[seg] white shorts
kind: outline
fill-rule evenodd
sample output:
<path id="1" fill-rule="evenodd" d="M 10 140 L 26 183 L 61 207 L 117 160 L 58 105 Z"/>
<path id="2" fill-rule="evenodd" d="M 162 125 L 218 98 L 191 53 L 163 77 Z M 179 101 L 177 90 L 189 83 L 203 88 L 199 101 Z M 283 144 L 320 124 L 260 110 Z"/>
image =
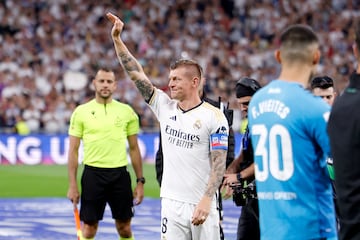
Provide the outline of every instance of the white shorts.
<path id="1" fill-rule="evenodd" d="M 192 218 L 196 205 L 194 204 L 186 203 L 173 200 L 172 199 L 162 198 L 161 203 L 161 240 L 189 240 L 193 239 L 200 240 L 220 240 L 219 216 L 219 212 L 216 208 L 216 204 L 213 204 L 209 214 L 206 220 L 202 225 L 196 226 L 192 224 Z"/>

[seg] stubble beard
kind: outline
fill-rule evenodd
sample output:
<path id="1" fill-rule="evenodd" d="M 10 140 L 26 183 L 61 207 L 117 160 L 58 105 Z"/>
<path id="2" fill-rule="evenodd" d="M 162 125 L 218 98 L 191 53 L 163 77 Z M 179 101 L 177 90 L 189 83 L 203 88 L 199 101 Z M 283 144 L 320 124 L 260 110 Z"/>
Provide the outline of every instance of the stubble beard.
<path id="1" fill-rule="evenodd" d="M 98 91 L 98 96 L 105 101 L 106 101 L 112 97 L 112 93 L 109 91 L 107 91 L 107 94 L 103 94 L 102 91 Z"/>

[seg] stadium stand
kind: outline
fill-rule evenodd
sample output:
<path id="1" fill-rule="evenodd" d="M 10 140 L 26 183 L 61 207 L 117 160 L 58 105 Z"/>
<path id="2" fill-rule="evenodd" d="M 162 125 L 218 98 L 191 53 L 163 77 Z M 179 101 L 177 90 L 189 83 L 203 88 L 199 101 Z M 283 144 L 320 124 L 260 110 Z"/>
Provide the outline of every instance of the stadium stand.
<path id="1" fill-rule="evenodd" d="M 204 67 L 207 80 L 206 91 L 208 97 L 216 100 L 219 96 L 232 107 L 235 103 L 234 88 L 236 81 L 244 75 L 257 79 L 264 85 L 273 79 L 279 70 L 279 65 L 273 60 L 273 51 L 278 46 L 279 34 L 287 25 L 294 23 L 307 23 L 320 35 L 322 56 L 319 72 L 331 76 L 340 92 L 346 86 L 349 73 L 355 68 L 350 64 L 355 62 L 351 47 L 353 38 L 351 30 L 354 18 L 360 15 L 360 2 L 355 0 L 312 0 L 287 1 L 275 0 L 159 0 L 155 1 L 139 0 L 109 1 L 73 0 L 41 1 L 2 0 L 0 6 L 0 132 L 13 132 L 17 115 L 22 115 L 32 132 L 66 133 L 70 114 L 76 105 L 86 101 L 92 94 L 89 83 L 99 65 L 114 69 L 119 80 L 119 88 L 115 95 L 119 100 L 131 104 L 140 117 L 142 131 L 158 131 L 158 123 L 131 82 L 127 80 L 116 58 L 110 35 L 111 24 L 103 17 L 107 11 L 115 12 L 126 22 L 123 37 L 157 87 L 166 90 L 169 61 L 180 58 L 194 58 Z"/>

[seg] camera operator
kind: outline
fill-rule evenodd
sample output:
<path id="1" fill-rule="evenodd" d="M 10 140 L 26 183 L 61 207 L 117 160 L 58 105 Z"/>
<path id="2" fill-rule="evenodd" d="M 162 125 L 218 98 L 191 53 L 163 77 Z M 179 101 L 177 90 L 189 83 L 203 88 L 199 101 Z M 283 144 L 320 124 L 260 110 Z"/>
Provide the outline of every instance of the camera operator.
<path id="1" fill-rule="evenodd" d="M 223 186 L 223 190 L 225 190 L 224 197 L 228 198 L 232 196 L 234 201 L 237 206 L 242 206 L 241 213 L 239 219 L 237 233 L 237 240 L 246 240 L 244 239 L 255 240 L 260 239 L 258 200 L 256 194 L 255 184 L 253 150 L 248 127 L 242 139 L 241 151 L 239 155 L 228 167 L 224 176 Z M 248 105 L 255 92 L 261 88 L 260 84 L 255 80 L 247 77 L 244 77 L 237 82 L 236 87 L 236 96 L 241 112 L 244 117 L 247 117 Z"/>

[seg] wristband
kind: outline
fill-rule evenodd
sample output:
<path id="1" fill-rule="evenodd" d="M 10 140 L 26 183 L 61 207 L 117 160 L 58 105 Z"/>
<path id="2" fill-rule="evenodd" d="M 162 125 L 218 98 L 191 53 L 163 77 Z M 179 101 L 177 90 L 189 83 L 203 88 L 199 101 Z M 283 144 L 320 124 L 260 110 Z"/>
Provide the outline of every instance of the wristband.
<path id="1" fill-rule="evenodd" d="M 139 177 L 141 178 L 137 178 L 136 181 L 137 183 L 142 182 L 140 183 L 145 184 L 145 178 L 143 177 Z"/>
<path id="2" fill-rule="evenodd" d="M 240 182 L 241 183 L 243 179 L 242 178 L 240 173 L 238 173 L 237 172 L 236 177 L 239 183 Z"/>

